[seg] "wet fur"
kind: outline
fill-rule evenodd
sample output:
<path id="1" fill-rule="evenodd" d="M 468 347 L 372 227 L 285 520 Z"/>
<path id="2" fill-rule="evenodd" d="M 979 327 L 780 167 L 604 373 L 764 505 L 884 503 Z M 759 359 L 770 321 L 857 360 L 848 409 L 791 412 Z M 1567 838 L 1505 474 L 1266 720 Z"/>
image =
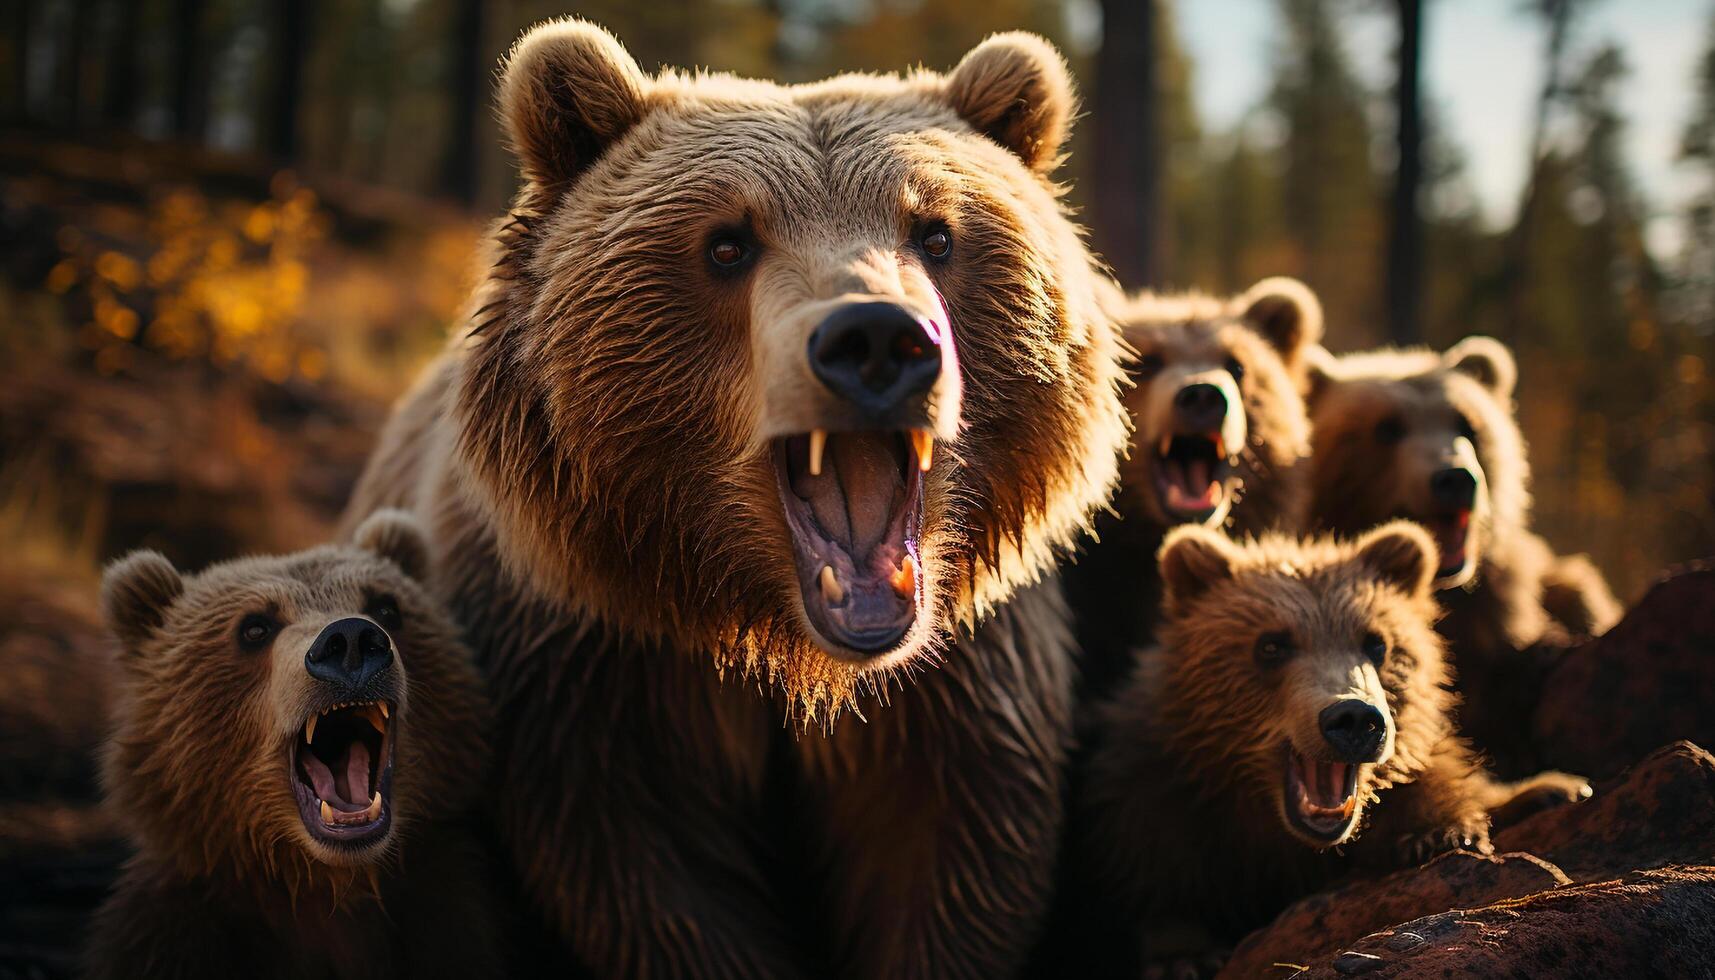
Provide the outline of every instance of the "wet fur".
<path id="1" fill-rule="evenodd" d="M 110 569 L 103 591 L 109 619 L 124 648 L 116 689 L 114 731 L 102 760 L 108 804 L 132 836 L 136 851 L 97 917 L 88 955 L 92 977 L 369 977 L 426 974 L 500 975 L 505 961 L 488 856 L 467 821 L 486 785 L 488 712 L 474 663 L 442 609 L 399 566 L 412 563 L 414 532 L 395 537 L 381 521 L 359 532 L 375 549 L 329 545 L 289 556 L 239 559 L 183 579 L 159 555 L 139 552 Z M 360 614 L 369 594 L 395 595 L 405 618 L 395 642 L 408 684 L 394 720 L 393 826 L 386 852 L 372 858 L 329 863 L 308 840 L 292 790 L 285 746 L 303 725 L 303 650 L 330 619 Z M 233 639 L 244 614 L 271 609 L 286 626 L 266 652 L 241 651 Z"/>
<path id="2" fill-rule="evenodd" d="M 951 75 L 845 76 L 794 88 L 703 73 L 642 76 L 609 36 L 568 21 L 537 30 L 514 50 L 501 104 L 530 179 L 491 237 L 489 270 L 464 331 L 395 415 L 357 492 L 354 513 L 388 502 L 417 510 L 433 532 L 436 591 L 451 602 L 488 670 L 501 721 L 502 830 L 533 903 L 571 951 L 605 975 L 993 977 L 1014 971 L 1045 907 L 1063 807 L 1062 767 L 1071 729 L 1071 644 L 1056 581 L 1043 577 L 1110 487 L 1125 423 L 1118 397 L 1118 337 L 1096 301 L 1096 268 L 1048 178 L 1073 107 L 1065 69 L 1047 44 L 1022 34 L 991 39 Z M 963 372 L 961 419 L 927 476 L 925 553 L 933 617 L 902 651 L 868 670 L 826 656 L 808 638 L 763 434 L 780 408 L 766 395 L 804 383 L 800 367 L 761 376 L 809 301 L 844 290 L 904 296 L 928 266 L 902 247 L 913 211 L 948 217 L 956 260 L 929 272 L 951 315 Z M 764 245 L 740 282 L 709 276 L 702 236 L 740 223 Z"/>

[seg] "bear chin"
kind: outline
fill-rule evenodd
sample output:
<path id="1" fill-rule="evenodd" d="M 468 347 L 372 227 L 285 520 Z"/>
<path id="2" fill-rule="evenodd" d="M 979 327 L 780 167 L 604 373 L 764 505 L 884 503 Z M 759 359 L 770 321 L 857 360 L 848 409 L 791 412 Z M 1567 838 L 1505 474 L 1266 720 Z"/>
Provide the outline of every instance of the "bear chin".
<path id="1" fill-rule="evenodd" d="M 1317 849 L 1332 847 L 1347 842 L 1355 835 L 1362 809 L 1359 785 L 1362 765 L 1322 760 L 1304 756 L 1289 743 L 1282 750 L 1283 775 L 1281 805 L 1283 820 L 1288 830 L 1305 843 Z"/>
<path id="2" fill-rule="evenodd" d="M 776 480 L 790 542 L 801 604 L 812 643 L 835 660 L 866 664 L 886 656 L 907 653 L 919 625 L 928 621 L 929 590 L 923 551 L 925 481 L 929 468 L 932 440 L 915 430 L 834 432 L 818 431 L 776 440 L 773 453 Z"/>
<path id="3" fill-rule="evenodd" d="M 397 704 L 384 699 L 371 701 L 332 703 L 311 711 L 288 749 L 288 778 L 312 855 L 330 863 L 358 863 L 382 850 L 391 836 L 394 812 L 393 789 Z"/>

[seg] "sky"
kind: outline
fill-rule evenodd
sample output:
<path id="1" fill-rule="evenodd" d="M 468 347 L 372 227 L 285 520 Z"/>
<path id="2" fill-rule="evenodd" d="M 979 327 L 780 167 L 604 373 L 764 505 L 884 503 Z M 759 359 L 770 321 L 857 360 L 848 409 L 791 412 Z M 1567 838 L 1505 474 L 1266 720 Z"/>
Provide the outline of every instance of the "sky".
<path id="1" fill-rule="evenodd" d="M 1542 82 L 1542 30 L 1517 0 L 1428 0 L 1425 29 L 1425 92 L 1435 118 L 1464 155 L 1483 218 L 1492 226 L 1506 225 L 1514 213 L 1526 163 L 1534 103 Z M 1628 126 L 1628 155 L 1641 186 L 1658 213 L 1650 228 L 1651 243 L 1662 253 L 1676 248 L 1679 237 L 1670 210 L 1689 193 L 1689 176 L 1675 165 L 1679 135 L 1693 107 L 1695 67 L 1715 12 L 1715 0 L 1597 0 L 1580 25 L 1574 42 L 1582 52 L 1609 38 L 1619 43 L 1632 71 L 1618 89 Z M 1265 96 L 1275 54 L 1276 4 L 1273 0 L 1174 0 L 1182 42 L 1194 60 L 1194 99 L 1208 129 L 1228 129 Z M 1360 4 L 1348 21 L 1347 51 L 1360 75 L 1378 91 L 1391 86 L 1397 37 L 1390 4 Z"/>

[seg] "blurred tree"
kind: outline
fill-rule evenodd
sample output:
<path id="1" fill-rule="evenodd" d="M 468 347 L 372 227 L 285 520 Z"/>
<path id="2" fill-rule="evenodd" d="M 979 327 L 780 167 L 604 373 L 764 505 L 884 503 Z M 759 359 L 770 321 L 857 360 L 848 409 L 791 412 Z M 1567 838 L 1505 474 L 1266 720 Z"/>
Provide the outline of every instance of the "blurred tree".
<path id="1" fill-rule="evenodd" d="M 288 0 L 270 5 L 272 16 L 268 40 L 271 50 L 271 73 L 263 120 L 266 130 L 265 148 L 274 159 L 283 163 L 294 161 L 299 153 L 300 118 L 303 70 L 309 47 L 314 0 Z"/>
<path id="2" fill-rule="evenodd" d="M 172 134 L 181 140 L 199 143 L 203 138 L 207 120 L 206 73 L 204 69 L 205 52 L 202 41 L 206 0 L 173 0 L 171 24 L 172 40 L 168 62 L 172 74 L 169 106 Z"/>
<path id="3" fill-rule="evenodd" d="M 110 5 L 113 20 L 105 63 L 104 89 L 102 103 L 102 119 L 110 127 L 117 129 L 129 127 L 134 122 L 139 99 L 138 49 L 141 45 L 140 22 L 143 3 L 139 0 L 114 0 Z"/>
<path id="4" fill-rule="evenodd" d="M 1130 288 L 1159 284 L 1161 240 L 1166 228 L 1162 199 L 1161 91 L 1158 82 L 1158 6 L 1156 0 L 1102 0 L 1102 39 L 1096 63 L 1093 106 L 1095 207 L 1101 218 L 1095 230 L 1095 243 L 1123 286 Z"/>
<path id="5" fill-rule="evenodd" d="M 64 128 L 76 129 L 82 121 L 83 100 L 86 90 L 85 79 L 88 69 L 86 55 L 89 39 L 94 29 L 93 0 L 73 0 L 62 48 L 63 57 L 59 67 L 58 93 L 56 123 Z"/>
<path id="6" fill-rule="evenodd" d="M 1397 159 L 1393 187 L 1388 251 L 1387 294 L 1389 338 L 1399 346 L 1417 345 L 1423 341 L 1422 304 L 1424 231 L 1421 210 L 1423 151 L 1421 78 L 1424 0 L 1396 0 L 1399 39 L 1395 101 Z"/>
<path id="7" fill-rule="evenodd" d="M 451 109 L 440 183 L 442 192 L 467 204 L 475 198 L 477 167 L 477 124 L 479 108 L 490 86 L 484 68 L 485 38 L 482 0 L 453 0 L 453 15 L 449 20 L 451 31 L 449 36 L 450 64 L 447 74 L 449 102 Z"/>
<path id="8" fill-rule="evenodd" d="M 1711 18 L 1707 33 L 1706 47 L 1697 68 L 1695 107 L 1682 136 L 1679 160 L 1690 168 L 1697 181 L 1697 190 L 1686 203 L 1683 224 L 1684 242 L 1679 260 L 1677 299 L 1681 319 L 1693 325 L 1705 338 L 1715 331 L 1715 18 Z"/>

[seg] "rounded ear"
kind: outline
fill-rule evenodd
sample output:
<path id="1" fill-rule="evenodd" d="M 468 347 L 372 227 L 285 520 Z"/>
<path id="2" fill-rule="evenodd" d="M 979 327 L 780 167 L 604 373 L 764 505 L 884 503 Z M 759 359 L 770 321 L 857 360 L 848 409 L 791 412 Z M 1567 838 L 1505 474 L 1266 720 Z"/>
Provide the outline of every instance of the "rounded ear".
<path id="1" fill-rule="evenodd" d="M 104 574 L 101 587 L 101 604 L 108 625 L 127 650 L 133 650 L 163 624 L 166 611 L 183 592 L 183 582 L 179 573 L 169 560 L 151 549 L 133 552 L 109 565 Z"/>
<path id="2" fill-rule="evenodd" d="M 1231 541 L 1220 533 L 1198 525 L 1182 525 L 1167 534 L 1159 554 L 1159 564 L 1164 587 L 1166 605 L 1172 610 L 1180 609 L 1218 584 L 1231 580 L 1237 555 Z"/>
<path id="3" fill-rule="evenodd" d="M 1272 277 L 1259 282 L 1244 293 L 1240 300 L 1244 319 L 1268 340 L 1289 364 L 1294 363 L 1307 345 L 1320 343 L 1323 333 L 1323 312 L 1318 297 L 1303 283 L 1290 277 Z"/>
<path id="4" fill-rule="evenodd" d="M 578 176 L 613 143 L 643 117 L 648 79 L 614 35 L 588 22 L 569 18 L 541 23 L 523 35 L 505 59 L 498 97 L 504 129 L 527 179 L 548 186 L 563 186 Z"/>
<path id="5" fill-rule="evenodd" d="M 1430 534 L 1418 524 L 1403 520 L 1396 520 L 1367 532 L 1355 544 L 1355 560 L 1381 579 L 1414 596 L 1427 595 L 1435 578 L 1439 560 L 1438 548 Z"/>
<path id="6" fill-rule="evenodd" d="M 1077 102 L 1069 72 L 1057 49 L 1039 36 L 1024 32 L 1010 32 L 991 36 L 968 53 L 945 79 L 945 94 L 954 109 L 975 129 L 1019 157 L 1032 170 L 1045 174 L 1056 167 Z"/>
<path id="7" fill-rule="evenodd" d="M 1307 405 L 1313 407 L 1319 398 L 1327 392 L 1336 379 L 1336 365 L 1337 357 L 1325 347 L 1318 343 L 1311 345 L 1303 351 L 1304 393 Z"/>
<path id="8" fill-rule="evenodd" d="M 408 512 L 396 509 L 380 509 L 366 518 L 354 533 L 354 541 L 360 547 L 397 564 L 409 577 L 421 581 L 425 579 L 430 569 L 429 548 L 425 533 L 416 518 Z"/>
<path id="9" fill-rule="evenodd" d="M 1510 398 L 1516 384 L 1517 372 L 1516 362 L 1509 348 L 1500 341 L 1484 336 L 1469 336 L 1447 350 L 1443 356 L 1445 369 L 1469 375 L 1499 398 L 1504 399 Z"/>

